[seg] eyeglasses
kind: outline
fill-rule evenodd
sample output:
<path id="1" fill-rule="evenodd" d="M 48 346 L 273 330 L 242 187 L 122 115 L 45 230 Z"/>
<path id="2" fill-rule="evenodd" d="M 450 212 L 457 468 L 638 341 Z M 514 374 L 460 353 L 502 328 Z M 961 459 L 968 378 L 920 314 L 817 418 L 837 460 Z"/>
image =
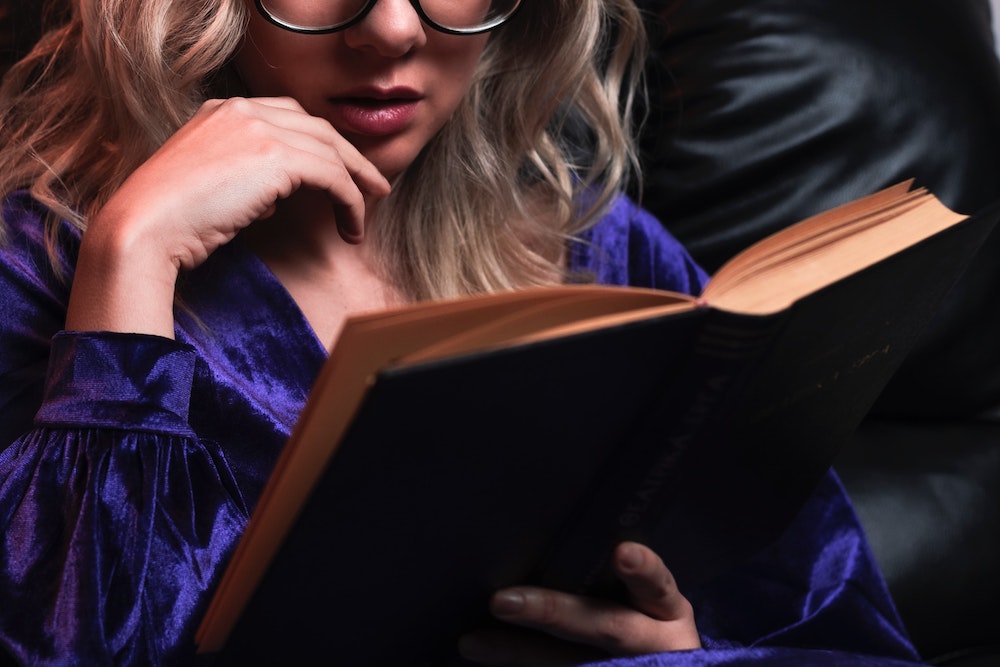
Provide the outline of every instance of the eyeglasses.
<path id="1" fill-rule="evenodd" d="M 256 6 L 264 18 L 276 26 L 294 32 L 306 34 L 324 34 L 343 30 L 361 21 L 371 10 L 378 0 L 255 0 Z M 410 0 L 416 12 L 427 25 L 434 29 L 448 34 L 467 35 L 483 33 L 496 28 L 511 18 L 520 5 L 521 0 Z"/>

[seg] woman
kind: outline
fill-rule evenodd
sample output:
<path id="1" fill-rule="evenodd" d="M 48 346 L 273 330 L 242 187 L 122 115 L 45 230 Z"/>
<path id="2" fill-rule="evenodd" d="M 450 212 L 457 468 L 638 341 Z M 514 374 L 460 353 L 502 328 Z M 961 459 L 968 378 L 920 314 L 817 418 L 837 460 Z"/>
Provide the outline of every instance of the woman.
<path id="1" fill-rule="evenodd" d="M 11 71 L 3 87 L 0 169 L 5 241 L 0 251 L 0 378 L 0 523 L 5 540 L 0 567 L 0 639 L 23 663 L 182 664 L 192 658 L 194 629 L 338 328 L 348 314 L 419 300 L 561 282 L 572 277 L 698 292 L 705 276 L 653 220 L 620 195 L 631 164 L 630 103 L 642 43 L 640 18 L 631 0 L 476 0 L 326 0 L 213 0 L 74 0 L 34 51 Z M 704 594 L 697 618 L 656 555 L 640 545 L 624 544 L 616 554 L 616 569 L 634 596 L 631 608 L 526 587 L 498 592 L 492 610 L 510 629 L 472 634 L 461 642 L 465 655 L 488 664 L 550 664 L 611 655 L 648 654 L 643 665 L 762 657 L 740 645 L 822 646 L 904 658 L 912 657 L 842 492 L 831 477 L 788 536 L 768 554 Z M 798 591 L 820 568 L 819 591 Z M 756 613 L 762 599 L 781 602 L 771 614 Z M 845 617 L 860 627 L 844 640 Z"/>

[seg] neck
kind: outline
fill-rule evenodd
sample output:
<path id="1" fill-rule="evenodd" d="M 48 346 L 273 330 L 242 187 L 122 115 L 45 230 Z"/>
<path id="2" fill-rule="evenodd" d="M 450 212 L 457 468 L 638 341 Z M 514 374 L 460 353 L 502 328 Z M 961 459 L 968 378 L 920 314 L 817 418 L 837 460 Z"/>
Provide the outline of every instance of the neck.
<path id="1" fill-rule="evenodd" d="M 401 303 L 403 299 L 381 274 L 372 247 L 370 230 L 366 228 L 366 240 L 356 245 L 348 244 L 339 237 L 332 205 L 324 194 L 313 191 L 300 192 L 281 202 L 273 216 L 257 222 L 245 231 L 247 242 L 270 269 L 296 302 L 322 342 L 328 345 L 332 342 L 346 317 L 353 313 L 383 309 Z M 368 212 L 366 223 L 374 217 Z"/>

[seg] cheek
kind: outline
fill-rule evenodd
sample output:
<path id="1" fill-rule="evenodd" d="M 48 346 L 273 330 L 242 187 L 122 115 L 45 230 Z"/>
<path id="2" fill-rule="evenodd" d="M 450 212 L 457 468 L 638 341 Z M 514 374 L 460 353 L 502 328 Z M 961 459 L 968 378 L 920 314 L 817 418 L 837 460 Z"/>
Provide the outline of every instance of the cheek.
<path id="1" fill-rule="evenodd" d="M 255 96 L 275 96 L 285 94 L 282 77 L 277 77 L 275 72 L 285 70 L 280 64 L 275 64 L 273 60 L 264 55 L 267 51 L 262 51 L 262 46 L 258 43 L 248 39 L 237 54 L 234 62 L 237 70 L 250 95 Z"/>
<path id="2" fill-rule="evenodd" d="M 457 105 L 468 91 L 476 74 L 486 42 L 487 36 L 470 36 L 456 37 L 452 36 L 451 40 L 458 40 L 450 44 L 451 48 L 440 50 L 436 55 L 437 68 L 436 76 L 442 96 L 450 101 L 453 107 Z"/>
<path id="3" fill-rule="evenodd" d="M 275 29 L 257 20 L 252 20 L 243 43 L 235 56 L 235 64 L 250 94 L 256 96 L 274 96 L 289 95 L 297 98 L 296 91 L 306 83 L 297 79 L 309 76 L 308 68 L 301 63 L 317 62 L 313 47 L 316 40 L 310 41 L 299 39 L 292 33 Z"/>

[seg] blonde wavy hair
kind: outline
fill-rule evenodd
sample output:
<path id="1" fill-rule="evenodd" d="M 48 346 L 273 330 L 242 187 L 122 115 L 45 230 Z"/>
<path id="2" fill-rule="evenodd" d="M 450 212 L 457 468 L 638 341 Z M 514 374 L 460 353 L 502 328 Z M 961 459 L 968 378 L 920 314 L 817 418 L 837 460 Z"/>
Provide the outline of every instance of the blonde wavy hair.
<path id="1" fill-rule="evenodd" d="M 633 99 L 638 89 L 645 46 L 641 15 L 632 0 L 526 0 L 513 19 L 491 35 L 473 86 L 457 112 L 394 185 L 393 193 L 379 205 L 373 238 L 387 278 L 412 299 L 439 298 L 563 281 L 562 254 L 566 239 L 592 224 L 634 171 L 636 157 L 632 134 Z M 82 229 L 131 173 L 211 97 L 223 96 L 230 61 L 242 42 L 249 10 L 245 0 L 62 0 L 56 23 L 27 56 L 10 70 L 0 90 L 0 195 L 26 188 L 53 212 L 47 228 L 52 239 L 60 217 Z"/>

